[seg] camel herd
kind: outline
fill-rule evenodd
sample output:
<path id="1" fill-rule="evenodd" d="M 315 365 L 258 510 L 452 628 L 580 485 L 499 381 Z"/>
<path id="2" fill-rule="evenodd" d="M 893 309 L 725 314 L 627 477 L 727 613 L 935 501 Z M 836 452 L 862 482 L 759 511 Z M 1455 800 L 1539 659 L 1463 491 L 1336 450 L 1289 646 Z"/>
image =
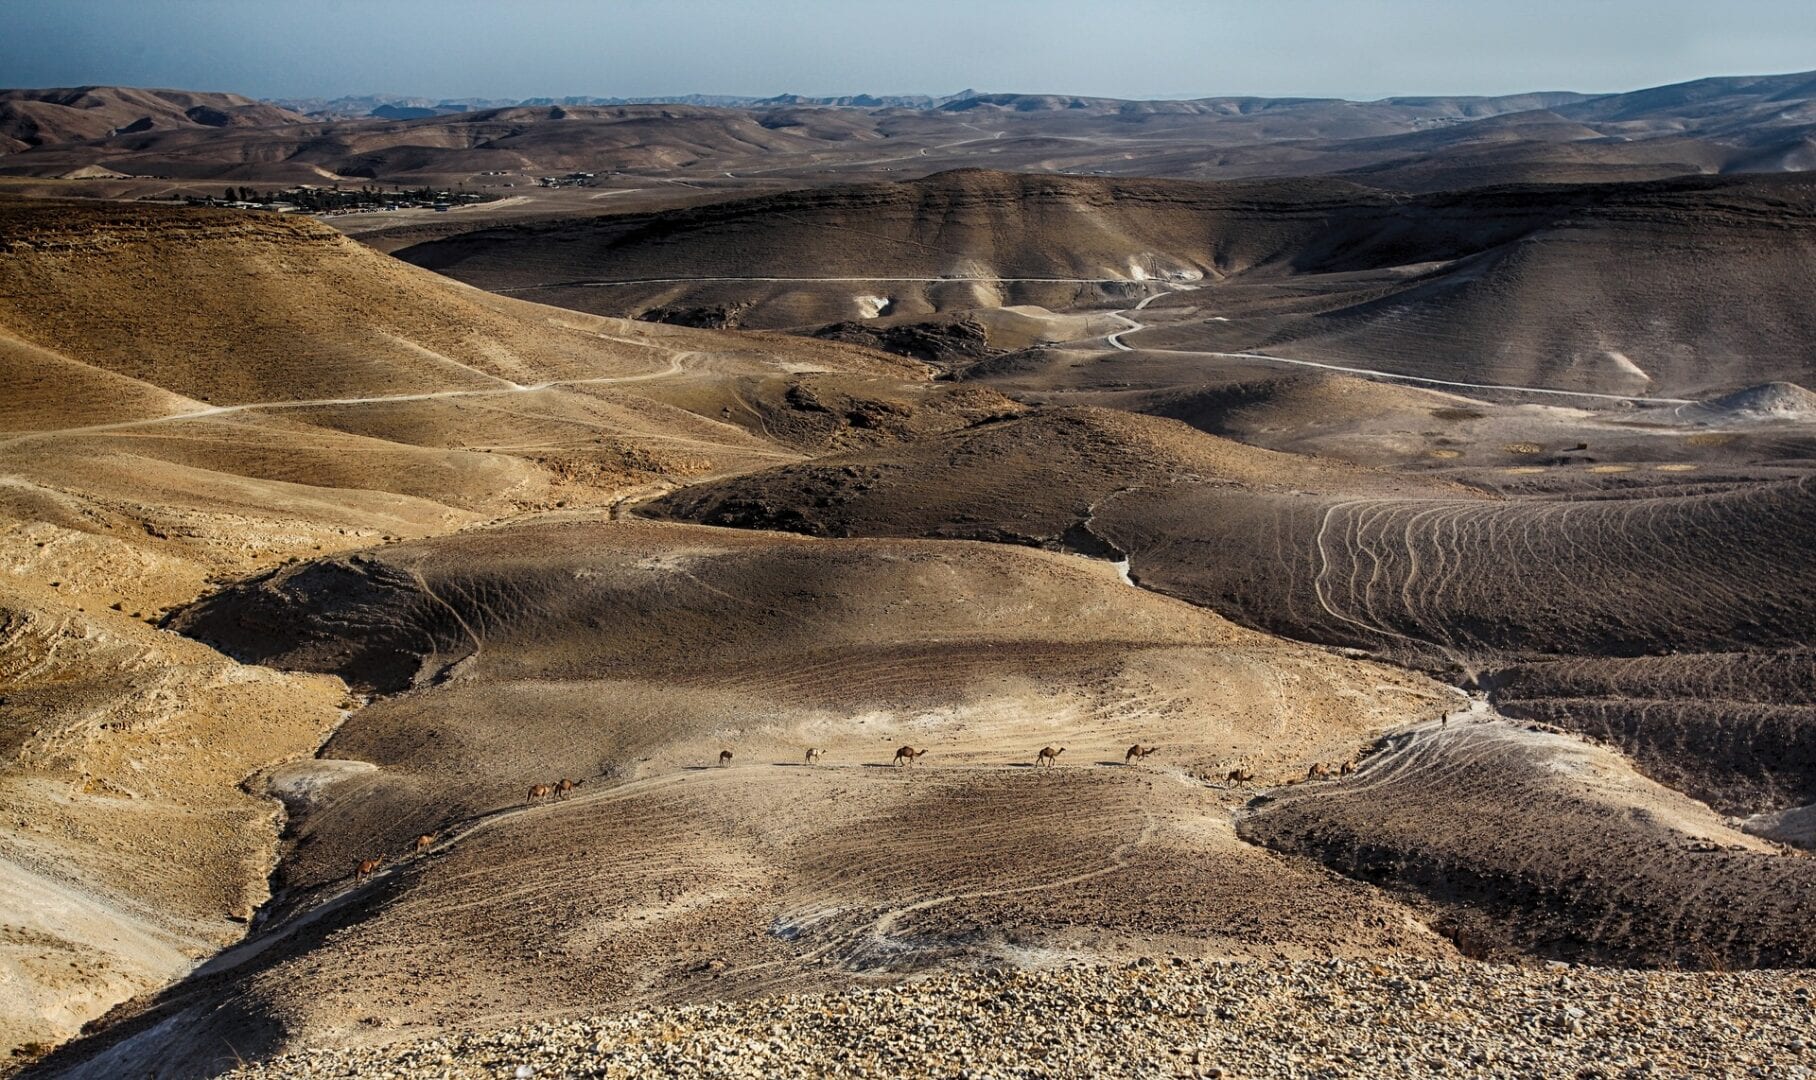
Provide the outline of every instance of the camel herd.
<path id="1" fill-rule="evenodd" d="M 554 782 L 533 784 L 528 790 L 527 802 L 532 804 L 545 801 L 551 798 L 563 800 L 569 797 L 575 788 L 581 785 L 581 781 L 565 778 Z"/>
<path id="2" fill-rule="evenodd" d="M 1307 773 L 1306 780 L 1330 779 L 1334 776 L 1351 776 L 1356 770 L 1358 763 L 1354 757 L 1334 767 L 1321 762 L 1312 764 Z"/>
<path id="3" fill-rule="evenodd" d="M 1358 759 L 1354 757 L 1335 765 L 1315 761 L 1309 768 L 1303 780 L 1290 778 L 1286 783 L 1291 784 L 1315 780 L 1326 780 L 1338 777 L 1347 777 L 1353 775 L 1359 766 Z M 1246 784 L 1255 780 L 1255 772 L 1251 769 L 1240 766 L 1229 771 L 1225 778 L 1228 783 Z"/>
<path id="4" fill-rule="evenodd" d="M 553 782 L 537 783 L 528 787 L 526 804 L 533 805 L 552 800 L 566 800 L 583 781 L 563 778 Z M 1305 780 L 1325 780 L 1353 775 L 1358 766 L 1358 760 L 1353 757 L 1337 765 L 1315 762 L 1308 769 Z M 360 860 L 355 866 L 354 881 L 363 883 L 384 865 L 389 856 L 382 854 Z M 893 766 L 912 767 L 918 758 L 928 753 L 927 749 L 904 744 L 894 753 Z M 1067 748 L 1048 745 L 1036 752 L 1034 767 L 1056 767 L 1058 758 Z M 1124 764 L 1139 763 L 1159 748 L 1135 743 L 1125 751 Z M 1254 780 L 1255 774 L 1252 769 L 1240 766 L 1229 771 L 1225 780 L 1231 783 L 1246 784 Z M 423 833 L 413 841 L 413 854 L 421 856 L 430 849 L 438 838 L 435 833 Z M 805 751 L 804 765 L 817 765 L 824 759 L 825 751 L 820 747 L 811 747 Z M 717 757 L 721 767 L 730 765 L 734 756 L 731 749 L 722 749 Z"/>

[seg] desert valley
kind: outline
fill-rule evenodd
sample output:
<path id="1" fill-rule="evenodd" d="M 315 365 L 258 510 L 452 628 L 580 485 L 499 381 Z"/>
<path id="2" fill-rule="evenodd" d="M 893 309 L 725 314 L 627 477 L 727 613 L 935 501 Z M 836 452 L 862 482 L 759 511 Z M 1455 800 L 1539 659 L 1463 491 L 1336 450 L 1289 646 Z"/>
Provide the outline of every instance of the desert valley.
<path id="1" fill-rule="evenodd" d="M 32 1076 L 1201 1075 L 1811 1075 L 1816 1034 L 1816 73 L 1703 80 L 1624 93 L 1402 98 L 1139 100 L 977 92 L 946 98 L 329 102 L 99 86 L 0 92 L 0 1031 L 1 1068 Z"/>

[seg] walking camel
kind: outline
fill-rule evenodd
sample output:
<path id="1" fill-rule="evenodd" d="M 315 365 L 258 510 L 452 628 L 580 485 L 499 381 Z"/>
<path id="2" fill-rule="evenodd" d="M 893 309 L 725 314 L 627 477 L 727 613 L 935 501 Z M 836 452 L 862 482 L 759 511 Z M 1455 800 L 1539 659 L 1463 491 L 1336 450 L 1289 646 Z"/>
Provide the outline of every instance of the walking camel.
<path id="1" fill-rule="evenodd" d="M 528 788 L 527 799 L 528 803 L 535 803 L 546 799 L 552 795 L 554 790 L 553 785 L 546 783 L 537 783 Z"/>
<path id="2" fill-rule="evenodd" d="M 807 750 L 805 756 L 805 764 L 812 765 L 820 761 L 823 754 L 822 748 L 814 747 Z"/>
<path id="3" fill-rule="evenodd" d="M 905 744 L 896 751 L 893 764 L 899 767 L 906 765 L 911 767 L 917 758 L 928 751 L 924 749 L 916 749 Z"/>
<path id="4" fill-rule="evenodd" d="M 554 785 L 554 793 L 556 798 L 565 800 L 570 796 L 573 790 L 579 786 L 580 782 L 572 779 L 563 778 Z"/>
<path id="5" fill-rule="evenodd" d="M 1245 768 L 1239 767 L 1229 772 L 1226 779 L 1230 782 L 1245 783 L 1252 781 L 1254 778 L 1253 770 Z"/>
<path id="6" fill-rule="evenodd" d="M 383 863 L 387 856 L 382 855 L 365 859 L 357 864 L 355 875 L 355 882 L 362 882 L 369 878 Z"/>
<path id="7" fill-rule="evenodd" d="M 732 750 L 725 749 L 720 752 L 718 761 L 720 766 L 724 766 L 729 765 L 733 757 Z"/>
<path id="8" fill-rule="evenodd" d="M 1125 754 L 1125 764 L 1131 761 L 1140 761 L 1159 748 L 1152 746 L 1144 747 L 1138 743 L 1131 746 Z"/>
<path id="9" fill-rule="evenodd" d="M 413 848 L 415 854 L 420 855 L 433 845 L 437 835 L 431 833 L 425 833 L 418 836 L 414 842 Z"/>
<path id="10" fill-rule="evenodd" d="M 1067 749 L 1063 747 L 1055 748 L 1046 745 L 1037 754 L 1036 766 L 1045 765 L 1049 767 L 1055 766 L 1057 757 Z"/>

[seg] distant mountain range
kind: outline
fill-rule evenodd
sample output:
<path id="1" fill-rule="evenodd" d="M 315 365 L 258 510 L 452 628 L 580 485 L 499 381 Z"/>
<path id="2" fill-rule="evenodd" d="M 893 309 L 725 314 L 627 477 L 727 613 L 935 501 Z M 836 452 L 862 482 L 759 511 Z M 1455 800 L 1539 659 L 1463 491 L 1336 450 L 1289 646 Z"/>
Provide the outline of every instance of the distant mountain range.
<path id="1" fill-rule="evenodd" d="M 1230 97 L 1142 101 L 1064 95 L 964 92 L 943 96 L 746 97 L 693 95 L 664 99 L 600 97 L 533 98 L 522 102 L 375 96 L 265 103 L 231 95 L 105 87 L 0 91 L 0 174 L 46 178 L 144 178 L 271 185 L 347 181 L 451 185 L 482 176 L 526 178 L 569 171 L 663 177 L 717 190 L 742 186 L 752 178 L 907 178 L 964 166 L 1028 172 L 1214 179 L 1335 174 L 1380 189 L 1419 191 L 1521 182 L 1571 183 L 1706 174 L 1816 171 L 1816 71 L 1784 75 L 1720 77 L 1618 94 L 1540 92 L 1498 96 L 1395 97 L 1365 103 L 1338 99 Z"/>
<path id="2" fill-rule="evenodd" d="M 457 98 L 445 99 L 383 94 L 322 98 L 270 98 L 271 104 L 318 119 L 409 119 L 519 107 L 604 107 L 664 105 L 738 109 L 813 107 L 963 111 L 987 107 L 1022 112 L 1073 110 L 1195 114 L 1264 107 L 1272 103 L 1311 104 L 1352 104 L 1339 98 L 1269 98 L 1236 96 L 1171 99 L 1133 99 L 1037 93 L 988 93 L 969 88 L 950 95 L 871 95 L 812 96 L 789 93 L 767 96 L 696 94 L 631 97 L 609 96 L 534 97 L 522 99 Z M 1528 109 L 1549 108 L 1591 100 L 1598 95 L 1555 91 L 1479 97 L 1402 96 L 1361 103 L 1395 107 L 1460 106 L 1466 115 L 1481 116 Z"/>
<path id="3" fill-rule="evenodd" d="M 931 109 L 979 96 L 977 91 L 967 89 L 951 96 L 855 94 L 820 98 L 787 93 L 767 97 L 701 94 L 635 97 L 605 96 L 534 97 L 523 99 L 460 98 L 442 99 L 386 94 L 347 96 L 336 98 L 296 98 L 272 99 L 272 104 L 317 118 L 349 119 L 354 118 L 415 119 L 431 116 L 525 106 L 605 107 L 666 104 L 739 109 L 808 106 L 871 108 Z"/>

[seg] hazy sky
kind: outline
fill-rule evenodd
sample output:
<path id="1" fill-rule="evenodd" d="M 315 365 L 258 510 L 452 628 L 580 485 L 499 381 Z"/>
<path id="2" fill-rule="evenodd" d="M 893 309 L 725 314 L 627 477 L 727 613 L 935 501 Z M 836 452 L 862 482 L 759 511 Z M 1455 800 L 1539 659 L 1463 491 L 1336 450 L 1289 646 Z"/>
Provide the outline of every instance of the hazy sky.
<path id="1" fill-rule="evenodd" d="M 933 0 L 393 0 L 0 0 L 0 85 L 37 87 L 104 83 L 235 91 L 256 96 L 327 96 L 381 92 L 443 97 L 640 96 L 695 92 L 730 94 L 949 93 L 965 87 L 1126 97 L 1230 94 L 1373 97 L 1401 94 L 1495 93 L 1542 89 L 1594 91 L 1629 89 L 1716 74 L 1773 73 L 1816 67 L 1816 2 L 1809 0 L 1498 0 Z"/>

